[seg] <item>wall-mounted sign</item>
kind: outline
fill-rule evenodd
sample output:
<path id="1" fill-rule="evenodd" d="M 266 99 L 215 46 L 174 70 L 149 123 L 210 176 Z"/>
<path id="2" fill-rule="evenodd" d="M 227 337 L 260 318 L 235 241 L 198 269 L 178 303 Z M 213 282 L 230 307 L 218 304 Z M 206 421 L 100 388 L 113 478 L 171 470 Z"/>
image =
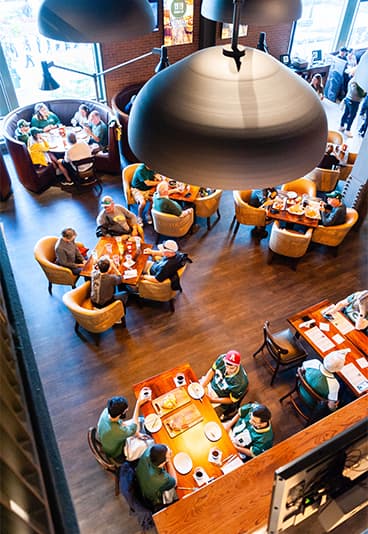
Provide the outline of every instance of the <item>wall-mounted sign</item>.
<path id="1" fill-rule="evenodd" d="M 164 0 L 164 45 L 168 46 L 192 43 L 193 39 L 193 0 Z"/>
<path id="2" fill-rule="evenodd" d="M 232 33 L 233 25 L 230 23 L 224 23 L 222 24 L 221 33 L 221 39 L 228 39 L 232 37 Z M 240 24 L 239 27 L 239 37 L 247 37 L 248 25 Z"/>

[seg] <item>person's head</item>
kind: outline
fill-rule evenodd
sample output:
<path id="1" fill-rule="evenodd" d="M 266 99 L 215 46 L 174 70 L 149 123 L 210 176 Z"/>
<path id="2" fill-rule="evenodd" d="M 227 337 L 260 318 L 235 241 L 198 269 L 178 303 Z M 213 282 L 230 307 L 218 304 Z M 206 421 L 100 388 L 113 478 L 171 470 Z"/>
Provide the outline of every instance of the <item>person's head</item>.
<path id="1" fill-rule="evenodd" d="M 158 249 L 165 254 L 165 256 L 171 257 L 175 255 L 178 250 L 178 244 L 173 240 L 167 240 L 162 243 L 163 244 L 158 245 Z"/>
<path id="2" fill-rule="evenodd" d="M 320 73 L 317 73 L 313 75 L 312 79 L 312 83 L 317 86 L 321 85 L 322 83 L 322 77 Z"/>
<path id="3" fill-rule="evenodd" d="M 78 109 L 79 112 L 82 117 L 87 118 L 88 118 L 89 109 L 88 108 L 85 104 L 81 104 Z"/>
<path id="4" fill-rule="evenodd" d="M 338 351 L 333 351 L 326 356 L 323 361 L 323 365 L 326 370 L 331 373 L 333 373 L 341 371 L 345 363 L 345 354 L 343 354 Z"/>
<path id="5" fill-rule="evenodd" d="M 250 418 L 250 422 L 255 429 L 265 428 L 269 425 L 271 417 L 271 412 L 266 406 L 261 404 L 257 404 L 252 410 Z"/>
<path id="6" fill-rule="evenodd" d="M 150 459 L 153 465 L 157 466 L 157 467 L 161 466 L 166 462 L 166 458 L 167 452 L 168 450 L 166 445 L 162 444 L 155 444 L 151 447 L 150 452 Z"/>
<path id="7" fill-rule="evenodd" d="M 28 122 L 24 119 L 20 119 L 17 123 L 17 128 L 23 133 L 28 133 L 30 129 L 30 123 Z"/>
<path id="8" fill-rule="evenodd" d="M 128 403 L 126 398 L 121 396 L 114 396 L 107 401 L 107 409 L 110 417 L 114 419 L 119 418 L 125 418 L 128 408 Z"/>
<path id="9" fill-rule="evenodd" d="M 326 151 L 327 154 L 331 154 L 333 152 L 333 148 L 334 149 L 332 144 L 327 144 Z"/>
<path id="10" fill-rule="evenodd" d="M 74 132 L 69 132 L 67 136 L 67 140 L 69 144 L 76 144 L 77 142 L 77 138 Z"/>
<path id="11" fill-rule="evenodd" d="M 89 114 L 88 121 L 93 124 L 96 125 L 97 125 L 101 122 L 101 118 L 99 113 L 96 109 Z"/>
<path id="12" fill-rule="evenodd" d="M 164 197 L 168 196 L 169 188 L 168 182 L 165 179 L 158 184 L 156 189 L 157 193 L 160 197 Z"/>
<path id="13" fill-rule="evenodd" d="M 47 119 L 48 115 L 49 117 L 50 112 L 47 106 L 43 103 L 37 103 L 34 108 L 34 112 L 39 119 Z"/>
<path id="14" fill-rule="evenodd" d="M 348 53 L 348 49 L 345 47 L 341 47 L 339 51 L 339 57 L 343 57 L 344 58 L 346 57 Z"/>
<path id="15" fill-rule="evenodd" d="M 239 368 L 241 364 L 241 356 L 239 352 L 235 350 L 229 350 L 225 355 L 223 359 L 224 362 L 226 367 L 226 373 L 229 375 L 237 373 Z"/>
<path id="16" fill-rule="evenodd" d="M 77 234 L 75 230 L 72 228 L 66 228 L 62 230 L 61 235 L 64 240 L 68 241 L 72 241 L 76 238 Z"/>
<path id="17" fill-rule="evenodd" d="M 342 201 L 341 202 L 342 197 L 342 193 L 339 191 L 336 190 L 332 192 L 327 194 L 326 195 L 327 199 L 327 203 L 333 207 L 337 207 L 341 205 Z"/>
<path id="18" fill-rule="evenodd" d="M 97 263 L 97 265 L 101 273 L 107 273 L 110 267 L 110 262 L 108 258 L 101 258 Z"/>
<path id="19" fill-rule="evenodd" d="M 44 132 L 40 129 L 35 127 L 31 127 L 29 130 L 29 134 L 33 139 L 35 141 L 40 141 L 41 139 L 41 134 Z"/>
<path id="20" fill-rule="evenodd" d="M 358 292 L 356 296 L 357 301 L 360 307 L 364 307 L 364 309 L 368 309 L 368 290 L 364 290 L 359 292 Z"/>
<path id="21" fill-rule="evenodd" d="M 114 209 L 115 204 L 111 196 L 105 196 L 102 198 L 101 205 L 106 213 L 112 213 Z"/>

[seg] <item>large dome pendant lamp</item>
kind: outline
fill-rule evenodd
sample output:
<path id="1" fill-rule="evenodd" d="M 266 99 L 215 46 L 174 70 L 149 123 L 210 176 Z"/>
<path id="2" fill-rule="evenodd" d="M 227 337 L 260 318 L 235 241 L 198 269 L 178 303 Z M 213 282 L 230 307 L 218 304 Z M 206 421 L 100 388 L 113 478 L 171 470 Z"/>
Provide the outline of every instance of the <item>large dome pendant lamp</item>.
<path id="1" fill-rule="evenodd" d="M 261 25 L 263 26 L 289 22 L 299 19 L 302 13 L 302 0 L 246 0 L 241 10 L 240 21 L 241 24 Z M 215 21 L 229 23 L 233 22 L 233 10 L 234 4 L 233 0 L 202 0 L 201 13 L 203 17 Z"/>
<path id="2" fill-rule="evenodd" d="M 60 41 L 79 43 L 100 42 L 112 42 L 126 40 L 150 33 L 154 28 L 155 22 L 152 8 L 147 0 L 122 0 L 118 2 L 114 0 L 68 0 L 44 0 L 40 8 L 38 16 L 38 24 L 40 33 L 46 37 Z"/>
<path id="3" fill-rule="evenodd" d="M 128 129 L 129 144 L 137 157 L 156 171 L 172 178 L 195 184 L 224 189 L 247 189 L 273 185 L 303 176 L 318 164 L 325 150 L 327 135 L 327 118 L 318 97 L 305 81 L 268 54 L 251 48 L 238 47 L 239 8 L 243 0 L 234 0 L 234 30 L 231 48 L 225 50 L 225 56 L 221 45 L 201 50 L 167 68 L 150 79 L 138 94 L 131 111 Z"/>

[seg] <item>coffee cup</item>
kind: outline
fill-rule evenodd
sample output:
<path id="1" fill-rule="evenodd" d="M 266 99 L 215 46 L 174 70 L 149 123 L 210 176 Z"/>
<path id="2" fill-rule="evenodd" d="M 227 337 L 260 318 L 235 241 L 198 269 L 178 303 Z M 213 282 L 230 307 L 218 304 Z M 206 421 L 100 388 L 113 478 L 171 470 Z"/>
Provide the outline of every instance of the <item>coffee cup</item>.
<path id="1" fill-rule="evenodd" d="M 208 458 L 210 462 L 219 464 L 221 461 L 222 454 L 221 450 L 220 450 L 216 448 L 212 448 L 210 451 L 209 458 Z"/>
<path id="2" fill-rule="evenodd" d="M 185 384 L 185 375 L 181 373 L 180 373 L 176 375 L 175 380 L 177 386 L 181 386 Z"/>
<path id="3" fill-rule="evenodd" d="M 152 393 L 152 390 L 148 387 L 144 387 L 142 390 L 142 396 L 145 398 L 150 398 Z"/>
<path id="4" fill-rule="evenodd" d="M 203 480 L 204 475 L 203 471 L 199 468 L 195 471 L 194 475 L 195 474 L 196 479 L 200 481 Z"/>

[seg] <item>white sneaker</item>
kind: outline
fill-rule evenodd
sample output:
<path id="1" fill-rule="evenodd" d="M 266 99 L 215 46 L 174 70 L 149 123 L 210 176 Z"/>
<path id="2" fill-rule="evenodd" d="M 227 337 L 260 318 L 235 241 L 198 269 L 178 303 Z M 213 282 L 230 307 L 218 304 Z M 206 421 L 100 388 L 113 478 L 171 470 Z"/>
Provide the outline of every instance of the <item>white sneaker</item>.
<path id="1" fill-rule="evenodd" d="M 141 227 L 143 224 L 142 218 L 138 216 L 137 218 L 137 222 Z"/>
<path id="2" fill-rule="evenodd" d="M 352 132 L 348 130 L 345 132 L 347 137 L 352 138 L 353 136 Z"/>
<path id="3" fill-rule="evenodd" d="M 151 225 L 152 223 L 152 219 L 151 215 L 148 214 L 146 217 L 146 220 L 147 224 Z"/>
<path id="4" fill-rule="evenodd" d="M 345 130 L 345 127 L 341 126 L 337 129 L 342 132 Z"/>

